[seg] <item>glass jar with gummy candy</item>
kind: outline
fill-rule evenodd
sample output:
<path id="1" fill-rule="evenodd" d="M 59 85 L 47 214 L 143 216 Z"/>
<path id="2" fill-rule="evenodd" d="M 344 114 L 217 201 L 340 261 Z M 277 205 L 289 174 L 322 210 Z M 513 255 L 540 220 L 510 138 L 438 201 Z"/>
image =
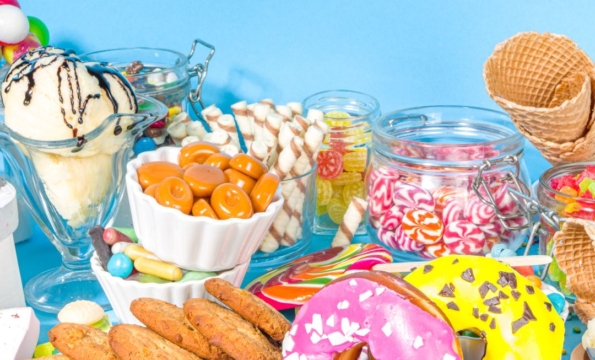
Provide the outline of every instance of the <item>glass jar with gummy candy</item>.
<path id="1" fill-rule="evenodd" d="M 396 261 L 411 261 L 453 254 L 487 254 L 496 243 L 505 244 L 510 250 L 516 250 L 526 237 L 526 230 L 511 230 L 527 223 L 507 190 L 516 186 L 506 178 L 511 174 L 519 178 L 522 192 L 529 193 L 525 186 L 529 178 L 523 159 L 524 140 L 506 114 L 485 109 L 459 106 L 434 106 L 401 110 L 384 115 L 373 124 L 372 156 L 366 179 L 366 190 L 369 203 L 365 221 L 371 240 L 390 248 Z M 481 173 L 486 187 L 474 189 L 473 182 L 485 160 L 489 160 L 492 166 Z M 499 212 L 482 201 L 489 198 L 486 188 L 490 191 Z M 515 158 L 512 162 L 503 161 Z"/>
<path id="2" fill-rule="evenodd" d="M 595 222 L 595 162 L 580 162 L 560 165 L 546 170 L 540 177 L 536 185 L 535 196 L 542 206 L 557 213 L 562 218 L 578 218 Z M 553 244 L 553 236 L 556 231 L 545 218 L 546 214 L 541 214 L 541 230 L 539 234 L 539 248 L 541 254 L 550 254 Z M 565 286 L 566 275 L 558 266 L 554 258 L 554 262 L 550 265 L 548 273 L 548 282 L 558 286 L 563 293 L 570 299 L 575 298 Z"/>
<path id="3" fill-rule="evenodd" d="M 334 235 L 338 228 L 346 211 L 351 197 L 356 196 L 365 199 L 364 181 L 369 158 L 372 124 L 380 115 L 380 107 L 378 101 L 370 95 L 358 92 L 345 90 L 333 90 L 317 93 L 303 100 L 303 106 L 306 112 L 311 109 L 321 110 L 324 114 L 324 122 L 331 128 L 326 136 L 317 158 L 318 167 L 316 179 L 316 213 L 314 217 L 314 234 Z M 365 228 L 362 224 L 358 229 L 356 234 L 365 234 Z"/>

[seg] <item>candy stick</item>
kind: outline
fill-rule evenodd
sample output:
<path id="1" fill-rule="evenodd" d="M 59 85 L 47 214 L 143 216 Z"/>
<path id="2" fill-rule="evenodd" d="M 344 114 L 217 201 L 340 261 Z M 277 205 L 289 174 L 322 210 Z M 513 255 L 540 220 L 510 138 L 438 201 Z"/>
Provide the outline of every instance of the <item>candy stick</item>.
<path id="1" fill-rule="evenodd" d="M 248 154 L 264 163 L 266 158 L 268 155 L 268 149 L 266 145 L 263 144 L 265 143 L 259 142 L 252 142 L 250 147 L 248 150 Z"/>
<path id="2" fill-rule="evenodd" d="M 233 116 L 228 114 L 220 116 L 217 120 L 217 124 L 220 128 L 228 133 L 233 141 L 234 145 L 239 146 L 240 142 L 239 143 L 239 138 L 237 132 L 235 121 Z"/>
<path id="3" fill-rule="evenodd" d="M 364 217 L 367 206 L 367 202 L 364 200 L 353 196 L 336 234 L 331 244 L 331 247 L 349 245 L 351 242 L 359 225 L 362 221 Z"/>
<path id="4" fill-rule="evenodd" d="M 201 141 L 199 140 L 201 139 L 196 136 L 192 135 L 184 138 L 181 142 L 181 146 L 183 147 L 191 143 Z"/>
<path id="5" fill-rule="evenodd" d="M 188 124 L 192 122 L 189 116 L 186 112 L 182 112 L 174 116 L 174 117 L 170 123 L 181 122 L 187 125 Z"/>
<path id="6" fill-rule="evenodd" d="M 287 106 L 291 108 L 293 116 L 298 115 L 302 115 L 303 111 L 303 107 L 301 103 L 297 102 L 290 102 L 286 104 L 288 105 Z"/>
<path id="7" fill-rule="evenodd" d="M 300 115 L 296 115 L 293 120 L 293 123 L 297 124 L 300 129 L 301 129 L 300 133 L 302 134 L 306 133 L 305 132 L 311 124 L 310 120 L 307 119 Z"/>
<path id="8" fill-rule="evenodd" d="M 269 106 L 269 110 L 270 108 L 271 110 L 275 108 L 274 101 L 272 99 L 268 98 L 266 99 L 262 99 L 264 100 L 259 101 L 259 104 L 261 104 Z"/>
<path id="9" fill-rule="evenodd" d="M 248 112 L 247 105 L 246 101 L 241 101 L 232 105 L 231 108 L 245 143 L 246 149 L 250 149 L 250 145 L 254 139 L 253 136 L 253 121 L 248 116 Z"/>
<path id="10" fill-rule="evenodd" d="M 217 119 L 222 115 L 223 115 L 222 111 L 214 105 L 211 105 L 203 110 L 201 113 L 203 117 L 209 126 L 209 127 L 212 133 L 213 132 L 219 128 L 217 123 Z"/>
<path id="11" fill-rule="evenodd" d="M 277 155 L 273 153 L 276 149 L 277 145 L 280 128 L 284 119 L 281 115 L 274 113 L 269 113 L 265 121 L 262 138 L 263 143 L 267 146 L 267 153 L 269 158 L 271 157 L 276 158 Z"/>
<path id="12" fill-rule="evenodd" d="M 184 123 L 180 122 L 176 122 L 171 124 L 167 128 L 167 132 L 169 133 L 175 144 L 179 146 L 184 138 L 188 136 L 186 129 L 186 125 Z"/>
<path id="13" fill-rule="evenodd" d="M 317 120 L 319 119 L 312 121 L 313 126 L 314 126 L 322 130 L 325 135 L 329 133 L 330 129 L 330 126 L 322 120 Z"/>
<path id="14" fill-rule="evenodd" d="M 186 125 L 186 131 L 189 136 L 195 136 L 199 138 L 200 139 L 204 138 L 204 137 L 207 133 L 202 123 L 198 121 L 192 121 Z"/>
<path id="15" fill-rule="evenodd" d="M 291 108 L 287 105 L 277 105 L 275 109 L 276 113 L 280 114 L 283 118 L 282 121 L 285 122 L 291 121 L 293 117 L 293 112 Z"/>
<path id="16" fill-rule="evenodd" d="M 254 105 L 254 140 L 261 141 L 262 137 L 263 130 L 266 118 L 270 111 L 269 105 L 265 104 L 259 104 Z"/>
<path id="17" fill-rule="evenodd" d="M 323 121 L 324 119 L 324 112 L 320 111 L 322 110 L 314 109 L 309 109 L 306 117 L 313 123 L 317 121 Z"/>

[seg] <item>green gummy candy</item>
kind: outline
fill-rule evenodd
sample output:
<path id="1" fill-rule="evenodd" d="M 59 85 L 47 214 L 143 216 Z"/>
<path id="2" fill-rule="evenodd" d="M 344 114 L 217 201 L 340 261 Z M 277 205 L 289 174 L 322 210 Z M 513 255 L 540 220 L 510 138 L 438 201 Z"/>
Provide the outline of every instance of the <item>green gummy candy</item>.
<path id="1" fill-rule="evenodd" d="M 140 273 L 136 278 L 136 282 L 137 281 L 141 283 L 156 283 L 161 284 L 166 283 L 170 283 L 171 281 L 166 280 L 156 276 L 148 274 L 144 274 Z"/>
<path id="2" fill-rule="evenodd" d="M 133 241 L 137 244 L 139 240 L 133 228 L 115 227 L 113 227 L 113 228 L 127 236 Z"/>
<path id="3" fill-rule="evenodd" d="M 585 193 L 592 185 L 593 184 L 595 184 L 595 180 L 589 178 L 585 178 L 579 183 L 579 187 L 581 191 L 581 193 Z"/>
<path id="4" fill-rule="evenodd" d="M 34 358 L 47 357 L 52 356 L 56 350 L 54 346 L 49 342 L 48 342 L 36 346 L 33 356 Z"/>
<path id="5" fill-rule="evenodd" d="M 213 272 L 188 271 L 190 272 L 185 273 L 181 279 L 177 282 L 199 281 L 212 277 L 217 276 L 217 274 Z"/>

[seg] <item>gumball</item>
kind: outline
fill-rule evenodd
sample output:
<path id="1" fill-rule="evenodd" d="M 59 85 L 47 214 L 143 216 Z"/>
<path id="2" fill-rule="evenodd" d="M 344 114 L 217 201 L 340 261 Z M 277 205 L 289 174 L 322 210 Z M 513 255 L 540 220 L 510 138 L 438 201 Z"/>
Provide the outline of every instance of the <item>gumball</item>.
<path id="1" fill-rule="evenodd" d="M 152 151 L 156 149 L 156 145 L 155 141 L 151 138 L 147 137 L 140 137 L 142 138 L 138 139 L 134 145 L 133 150 L 136 155 L 140 154 L 147 151 Z"/>
<path id="2" fill-rule="evenodd" d="M 430 212 L 434 211 L 435 205 L 434 199 L 429 191 L 420 186 L 410 183 L 400 183 L 394 187 L 392 198 L 395 205 L 411 209 L 421 209 Z"/>
<path id="3" fill-rule="evenodd" d="M 402 220 L 402 227 L 405 233 L 412 239 L 423 245 L 427 245 L 437 243 L 442 237 L 444 228 L 442 222 L 439 217 L 432 213 L 424 210 L 411 210 L 405 214 Z"/>
<path id="4" fill-rule="evenodd" d="M 223 220 L 233 218 L 249 219 L 253 214 L 253 209 L 251 201 L 246 192 L 236 185 L 228 183 L 225 183 L 218 186 L 213 192 L 211 198 L 211 206 L 219 218 Z"/>
<path id="5" fill-rule="evenodd" d="M 458 254 L 467 255 L 473 255 L 478 254 L 482 251 L 486 241 L 485 236 L 479 227 L 470 222 L 463 220 L 454 221 L 445 226 L 443 237 L 444 242 L 449 249 Z"/>
<path id="6" fill-rule="evenodd" d="M 115 277 L 124 278 L 128 277 L 131 273 L 133 268 L 133 263 L 131 259 L 123 253 L 117 253 L 113 254 L 108 263 L 107 269 L 110 274 Z"/>
<path id="7" fill-rule="evenodd" d="M 561 314 L 564 310 L 566 303 L 564 297 L 557 293 L 551 293 L 547 295 L 547 296 L 558 314 Z"/>
<path id="8" fill-rule="evenodd" d="M 45 24 L 40 19 L 33 16 L 27 16 L 29 23 L 29 32 L 35 35 L 39 41 L 42 46 L 46 46 L 49 44 L 50 36 L 49 30 Z"/>
<path id="9" fill-rule="evenodd" d="M 29 32 L 29 22 L 23 11 L 19 7 L 12 5 L 0 5 L 0 44 L 3 45 L 20 43 L 22 41 L 26 38 Z"/>

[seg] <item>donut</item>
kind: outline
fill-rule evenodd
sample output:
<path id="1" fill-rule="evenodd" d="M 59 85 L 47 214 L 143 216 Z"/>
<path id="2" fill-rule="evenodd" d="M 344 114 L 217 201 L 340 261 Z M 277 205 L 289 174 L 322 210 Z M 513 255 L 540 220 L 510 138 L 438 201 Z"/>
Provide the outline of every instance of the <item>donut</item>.
<path id="1" fill-rule="evenodd" d="M 290 331 L 286 334 L 282 344 L 283 357 L 287 360 L 312 359 L 359 359 L 363 346 L 367 346 L 369 352 L 376 360 L 394 359 L 397 353 L 401 359 L 423 359 L 450 360 L 463 359 L 457 337 L 443 312 L 436 307 L 425 295 L 401 279 L 388 273 L 376 271 L 370 271 L 348 275 L 330 282 L 301 307 L 296 316 Z"/>
<path id="2" fill-rule="evenodd" d="M 509 266 L 494 259 L 477 256 L 454 255 L 439 258 L 413 271 L 404 279 L 420 290 L 433 301 L 446 315 L 457 332 L 469 330 L 484 338 L 487 343 L 486 353 L 483 360 L 524 359 L 560 360 L 564 338 L 564 324 L 548 298 L 541 290 L 534 287 L 532 283 Z"/>

